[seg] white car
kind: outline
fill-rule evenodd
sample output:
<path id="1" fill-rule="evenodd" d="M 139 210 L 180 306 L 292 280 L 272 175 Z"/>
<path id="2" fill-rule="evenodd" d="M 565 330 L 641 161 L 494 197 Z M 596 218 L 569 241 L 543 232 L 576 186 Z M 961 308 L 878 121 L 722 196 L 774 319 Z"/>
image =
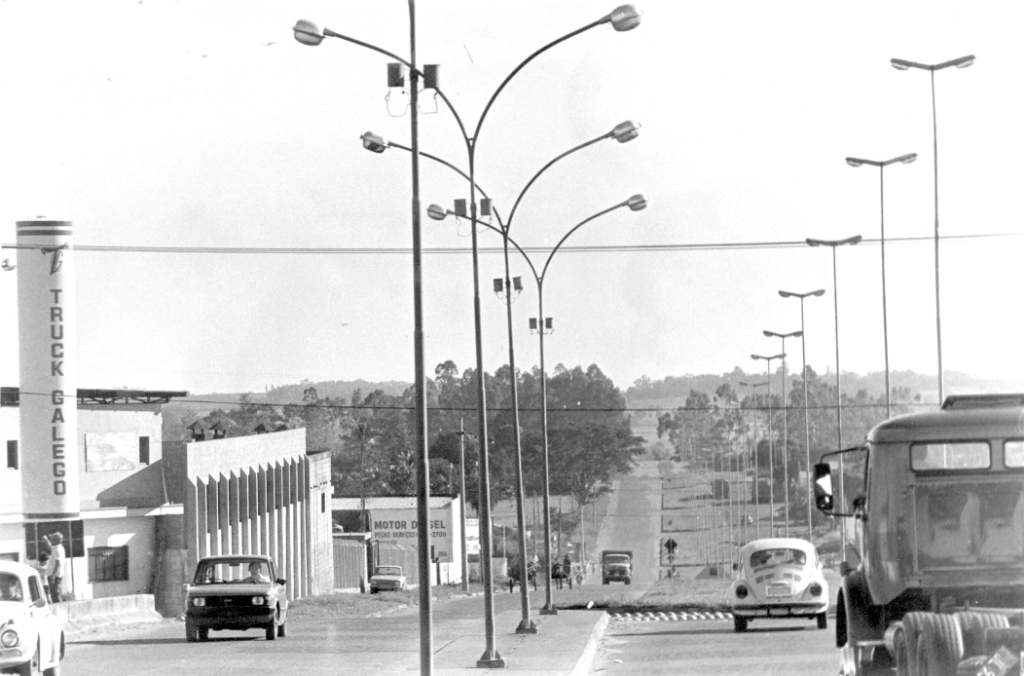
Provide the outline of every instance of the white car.
<path id="1" fill-rule="evenodd" d="M 60 663 L 66 651 L 62 621 L 54 612 L 46 597 L 42 581 L 36 568 L 20 563 L 0 560 L 0 671 L 17 673 L 23 676 L 28 676 L 41 672 L 46 676 L 60 676 Z"/>
<path id="2" fill-rule="evenodd" d="M 407 581 L 401 567 L 396 565 L 379 565 L 374 568 L 374 572 L 370 579 L 370 592 L 375 593 L 379 591 L 398 591 L 405 590 L 407 586 Z"/>
<path id="3" fill-rule="evenodd" d="M 732 584 L 732 608 L 735 632 L 745 632 L 749 622 L 755 618 L 771 619 L 801 617 L 816 620 L 818 629 L 827 629 L 827 612 L 829 600 L 828 586 L 822 571 L 822 565 L 813 544 L 799 538 L 766 538 L 749 542 L 740 551 L 740 562 L 733 565 L 740 575 Z"/>

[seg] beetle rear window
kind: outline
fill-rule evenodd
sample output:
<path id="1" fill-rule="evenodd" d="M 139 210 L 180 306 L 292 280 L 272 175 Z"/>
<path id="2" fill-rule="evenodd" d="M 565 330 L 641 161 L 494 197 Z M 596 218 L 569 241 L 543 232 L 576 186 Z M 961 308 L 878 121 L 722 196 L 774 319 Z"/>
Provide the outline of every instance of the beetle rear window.
<path id="1" fill-rule="evenodd" d="M 911 445 L 911 468 L 916 471 L 952 471 L 986 469 L 991 466 L 991 451 L 988 442 L 982 441 L 971 442 L 917 443 Z"/>
<path id="2" fill-rule="evenodd" d="M 802 550 L 790 548 L 777 548 L 757 551 L 751 554 L 750 561 L 750 566 L 755 569 L 770 565 L 772 566 L 785 564 L 796 565 L 804 565 L 806 562 L 806 553 Z"/>
<path id="3" fill-rule="evenodd" d="M 1016 440 L 1018 441 L 1006 441 L 1004 447 L 1004 463 L 1007 468 L 1020 468 L 1024 467 L 1024 441 Z"/>

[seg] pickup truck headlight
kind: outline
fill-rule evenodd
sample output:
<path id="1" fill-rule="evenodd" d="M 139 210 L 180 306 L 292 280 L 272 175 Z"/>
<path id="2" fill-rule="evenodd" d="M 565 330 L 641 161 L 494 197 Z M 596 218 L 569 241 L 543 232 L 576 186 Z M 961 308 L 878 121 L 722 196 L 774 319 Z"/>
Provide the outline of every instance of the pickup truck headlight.
<path id="1" fill-rule="evenodd" d="M 191 600 L 191 605 L 195 607 L 202 607 L 206 605 L 204 597 L 193 597 Z"/>
<path id="2" fill-rule="evenodd" d="M 252 604 L 256 606 L 260 606 L 267 605 L 268 601 L 267 597 L 263 596 L 254 596 L 251 600 Z"/>
<path id="3" fill-rule="evenodd" d="M 20 641 L 17 631 L 9 629 L 3 632 L 0 636 L 0 644 L 4 648 L 12 648 L 18 645 Z"/>

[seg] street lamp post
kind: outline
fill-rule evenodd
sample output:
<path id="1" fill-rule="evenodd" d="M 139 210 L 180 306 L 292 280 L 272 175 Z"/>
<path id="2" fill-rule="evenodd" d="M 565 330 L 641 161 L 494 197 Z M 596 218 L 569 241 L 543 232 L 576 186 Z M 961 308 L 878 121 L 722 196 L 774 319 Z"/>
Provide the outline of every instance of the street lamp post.
<path id="1" fill-rule="evenodd" d="M 779 359 L 784 359 L 785 355 L 783 352 L 772 356 L 767 356 L 752 354 L 751 358 L 755 360 L 765 360 L 767 367 L 767 387 L 768 408 L 767 412 L 768 422 L 769 464 L 769 478 L 770 486 L 769 490 L 770 504 L 770 537 L 775 537 L 775 511 L 774 488 L 774 450 L 771 411 L 771 386 L 770 382 L 772 374 L 770 366 L 772 360 Z"/>
<path id="2" fill-rule="evenodd" d="M 859 167 L 865 164 L 879 168 L 880 188 L 881 236 L 882 305 L 883 309 L 883 328 L 885 372 L 886 406 L 886 418 L 891 418 L 891 393 L 888 342 L 885 249 L 884 193 L 884 167 L 896 163 L 908 164 L 914 162 L 917 158 L 917 153 L 912 153 L 882 161 L 877 161 L 851 157 L 846 158 L 846 163 L 855 168 Z"/>
<path id="3" fill-rule="evenodd" d="M 805 455 L 806 469 L 805 488 L 807 492 L 807 536 L 808 542 L 812 542 L 812 487 L 810 452 L 810 441 L 806 354 L 806 336 L 804 322 L 804 299 L 810 296 L 819 297 L 824 294 L 823 288 L 805 293 L 797 293 L 781 290 L 777 293 L 783 298 L 796 297 L 800 299 L 801 323 L 802 363 L 803 399 L 805 430 Z"/>
<path id="4" fill-rule="evenodd" d="M 760 539 L 760 504 L 758 480 L 759 474 L 757 455 L 757 388 L 769 385 L 768 381 L 756 383 L 750 383 L 743 381 L 738 381 L 739 385 L 752 388 L 754 400 L 754 445 L 751 453 L 754 461 L 754 469 L 752 481 L 753 487 L 753 494 L 755 509 L 755 539 Z"/>
<path id="5" fill-rule="evenodd" d="M 898 70 L 906 70 L 913 68 L 930 72 L 933 124 L 934 195 L 934 231 L 935 277 L 937 344 L 938 365 L 938 393 L 939 405 L 943 403 L 944 380 L 942 360 L 939 258 L 939 213 L 938 170 L 937 115 L 935 89 L 935 72 L 951 67 L 960 69 L 972 66 L 975 60 L 974 55 L 968 55 L 937 64 L 923 64 L 906 60 L 894 58 L 890 60 L 891 65 Z"/>
<path id="6" fill-rule="evenodd" d="M 785 334 L 776 333 L 768 330 L 762 331 L 766 337 L 777 337 L 782 339 L 782 365 L 783 369 L 782 398 L 784 415 L 783 420 L 783 467 L 784 475 L 785 527 L 786 537 L 790 536 L 789 495 L 788 462 L 788 402 L 786 398 L 786 382 L 787 374 L 785 354 L 785 338 L 802 336 L 802 331 L 796 331 Z"/>
<path id="7" fill-rule="evenodd" d="M 493 581 L 491 566 L 491 536 L 489 465 L 489 438 L 487 430 L 486 393 L 484 378 L 477 233 L 475 226 L 472 230 L 472 246 L 474 297 L 474 322 L 476 351 L 477 399 L 479 434 L 479 494 L 482 556 L 481 569 L 484 593 L 486 650 L 477 663 L 477 667 L 506 668 L 506 663 L 495 648 Z M 628 31 L 640 25 L 640 14 L 632 4 L 626 4 L 615 8 L 612 12 L 543 46 L 525 59 L 504 79 L 489 99 L 478 121 L 474 133 L 470 135 L 457 111 L 443 91 L 437 85 L 437 68 L 432 69 L 433 77 L 424 77 L 446 104 L 456 121 L 465 144 L 468 156 L 471 219 L 475 223 L 477 219 L 475 168 L 476 149 L 483 123 L 490 108 L 500 93 L 513 77 L 532 60 L 555 45 L 600 25 L 609 24 L 618 32 Z M 295 38 L 304 44 L 317 45 L 326 36 L 335 37 L 373 50 L 395 59 L 406 65 L 415 75 L 426 76 L 416 69 L 414 64 L 392 53 L 373 45 L 327 29 L 321 31 L 312 22 L 301 20 L 295 26 Z M 382 152 L 387 146 L 368 142 L 364 134 L 364 145 L 375 152 Z M 413 87 L 410 103 L 416 108 L 416 87 Z M 411 13 L 413 0 L 409 0 Z"/>
<path id="8" fill-rule="evenodd" d="M 420 72 L 416 67 L 415 0 L 409 0 L 409 35 L 410 47 L 408 64 L 410 71 L 410 133 L 412 149 L 412 226 L 413 254 L 415 421 L 417 481 L 417 518 L 420 524 L 429 524 L 429 469 L 427 431 L 427 414 L 422 297 L 422 249 L 420 219 L 418 127 L 418 96 Z M 429 543 L 429 528 L 419 528 L 417 534 L 420 618 L 420 672 L 427 675 L 433 674 L 432 603 L 430 579 L 431 567 Z M 294 34 L 298 42 L 312 46 L 320 44 L 328 31 L 320 32 L 315 25 L 305 21 L 300 21 L 295 25 Z"/>
<path id="9" fill-rule="evenodd" d="M 505 293 L 509 353 L 510 381 L 513 417 L 513 437 L 514 441 L 517 493 L 517 516 L 520 532 L 520 571 L 526 571 L 525 522 L 519 415 L 517 374 L 515 364 L 512 316 L 511 312 L 512 292 L 522 290 L 515 286 L 510 274 L 508 247 L 510 243 L 518 248 L 509 235 L 516 211 L 523 197 L 538 178 L 555 163 L 571 154 L 605 139 L 614 139 L 623 144 L 633 139 L 639 134 L 639 125 L 628 121 L 618 124 L 610 131 L 565 151 L 544 165 L 527 183 L 517 196 L 507 220 L 503 222 L 488 200 L 484 201 L 487 215 L 493 214 L 498 218 L 499 226 L 496 230 L 502 235 L 505 278 L 495 280 L 495 291 Z M 521 586 L 521 601 L 522 619 L 517 631 L 521 633 L 536 633 L 537 628 L 530 616 L 528 584 Z M 546 556 L 550 557 L 550 521 L 548 475 L 545 471 L 545 546 Z M 550 565 L 545 565 L 544 574 L 548 599 L 546 609 L 550 614 L 555 611 L 553 602 Z M 629 206 L 635 210 L 640 203 L 647 205 L 642 196 L 636 195 L 629 200 L 596 215 L 592 218 L 622 206 Z M 432 217 L 439 220 L 444 218 L 447 212 L 439 206 L 432 204 L 427 213 Z M 476 240 L 476 223 L 489 224 L 476 219 L 474 206 L 471 217 L 473 235 Z M 434 159 L 459 172 L 463 173 L 447 161 L 431 156 Z M 545 465 L 547 468 L 547 453 L 545 448 Z M 455 215 L 466 215 L 457 211 Z"/>
<path id="10" fill-rule="evenodd" d="M 547 399 L 544 342 L 544 332 L 552 330 L 552 319 L 544 317 L 543 300 L 544 281 L 548 267 L 555 254 L 569 237 L 586 223 L 617 208 L 626 207 L 633 211 L 639 211 L 646 208 L 646 201 L 642 195 L 636 194 L 625 201 L 590 217 L 581 222 L 568 231 L 550 252 L 539 276 L 527 255 L 520 249 L 529 264 L 538 287 L 538 315 L 536 320 L 536 329 L 539 339 L 539 353 L 541 377 L 540 392 L 542 407 L 542 436 L 543 450 L 545 551 L 548 564 L 547 569 L 548 583 L 546 589 L 546 604 L 541 610 L 541 614 L 557 614 L 557 610 L 554 606 L 552 586 L 550 582 L 551 557 L 550 544 L 550 478 Z"/>
<path id="11" fill-rule="evenodd" d="M 460 529 L 461 558 L 462 576 L 462 588 L 463 592 L 469 592 L 469 575 L 466 528 L 466 510 L 467 504 L 466 495 L 465 472 L 465 434 L 463 420 L 460 416 L 460 428 L 458 433 L 460 444 Z"/>
<path id="12" fill-rule="evenodd" d="M 839 357 L 838 293 L 837 280 L 836 249 L 840 246 L 857 244 L 863 239 L 859 234 L 842 240 L 824 240 L 807 238 L 806 242 L 810 247 L 829 246 L 832 250 L 834 285 L 834 307 L 836 339 L 837 422 L 837 449 L 843 449 L 842 426 L 841 375 Z M 843 455 L 839 453 L 838 460 L 839 478 L 837 496 L 840 509 L 845 513 L 844 490 L 845 480 L 843 474 Z M 843 550 L 842 555 L 845 561 L 846 547 L 846 524 L 845 517 L 841 517 L 840 521 L 842 546 Z"/>

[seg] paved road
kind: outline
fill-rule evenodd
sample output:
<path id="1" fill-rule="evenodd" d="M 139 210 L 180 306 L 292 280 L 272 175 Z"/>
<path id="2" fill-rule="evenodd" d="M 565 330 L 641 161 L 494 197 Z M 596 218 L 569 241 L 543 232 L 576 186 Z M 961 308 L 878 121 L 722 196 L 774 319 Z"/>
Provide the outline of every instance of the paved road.
<path id="1" fill-rule="evenodd" d="M 248 676 L 254 673 L 355 674 L 376 676 L 415 673 L 419 670 L 419 614 L 413 606 L 382 617 L 325 619 L 300 616 L 288 618 L 287 636 L 268 643 L 260 630 L 212 632 L 209 642 L 185 643 L 183 622 L 168 620 L 155 623 L 103 627 L 70 636 L 63 671 L 76 676 L 107 676 L 120 673 L 147 676 L 174 676 L 213 673 L 223 676 Z M 570 631 L 560 633 L 551 627 L 556 620 L 538 613 L 544 601 L 543 594 L 531 594 L 531 611 L 541 630 L 539 635 L 525 636 L 514 633 L 521 618 L 519 589 L 513 594 L 502 592 L 495 593 L 495 633 L 499 652 L 514 670 L 534 669 L 531 673 L 568 674 L 586 647 L 600 613 L 577 612 Z M 463 669 L 482 674 L 474 666 L 486 647 L 483 625 L 483 596 L 476 596 L 435 603 L 433 641 L 435 670 L 439 673 L 462 673 Z M 556 591 L 556 603 L 586 600 L 600 593 L 600 585 L 584 584 L 582 589 Z M 566 659 L 550 660 L 557 651 Z"/>
<path id="2" fill-rule="evenodd" d="M 590 673 L 605 676 L 658 676 L 662 674 L 676 676 L 733 676 L 754 674 L 769 676 L 833 676 L 839 667 L 832 631 L 817 631 L 814 624 L 801 621 L 784 620 L 752 624 L 747 634 L 735 635 L 731 621 L 672 621 L 634 622 L 614 621 L 609 625 Z"/>
<path id="3" fill-rule="evenodd" d="M 604 635 L 590 673 L 612 676 L 698 675 L 702 676 L 763 674 L 770 675 L 834 675 L 838 667 L 838 656 L 834 646 L 834 629 L 818 630 L 815 624 L 800 620 L 753 621 L 747 633 L 735 634 L 731 619 L 724 620 L 648 621 L 612 620 Z M 621 479 L 601 531 L 601 547 L 632 548 L 637 554 L 633 594 L 642 595 L 657 579 L 659 538 L 661 534 L 661 480 L 654 462 L 642 462 L 633 475 Z M 697 536 L 693 533 L 670 533 L 689 556 L 698 553 Z"/>

